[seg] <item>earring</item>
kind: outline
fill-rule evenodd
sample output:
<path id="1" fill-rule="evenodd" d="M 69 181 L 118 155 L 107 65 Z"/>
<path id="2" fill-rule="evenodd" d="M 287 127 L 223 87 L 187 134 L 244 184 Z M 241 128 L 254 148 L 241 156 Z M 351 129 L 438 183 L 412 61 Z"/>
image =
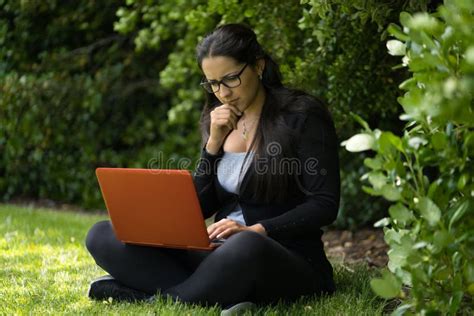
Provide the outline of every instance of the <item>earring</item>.
<path id="1" fill-rule="evenodd" d="M 259 74 L 258 76 L 261 81 L 262 79 L 262 74 Z"/>

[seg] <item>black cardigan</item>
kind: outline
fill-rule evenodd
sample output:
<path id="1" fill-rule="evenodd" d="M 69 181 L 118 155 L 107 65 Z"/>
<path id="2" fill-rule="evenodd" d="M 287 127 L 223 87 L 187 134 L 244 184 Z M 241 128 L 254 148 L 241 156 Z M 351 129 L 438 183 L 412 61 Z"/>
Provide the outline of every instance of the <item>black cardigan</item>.
<path id="1" fill-rule="evenodd" d="M 250 198 L 252 187 L 247 185 L 239 195 L 228 192 L 218 183 L 216 170 L 217 162 L 223 154 L 222 150 L 216 155 L 211 155 L 203 147 L 200 159 L 193 177 L 204 218 L 208 218 L 217 213 L 214 221 L 219 221 L 235 209 L 236 205 L 240 203 L 243 215 L 248 226 L 259 223 L 264 227 L 268 235 L 289 249 L 304 257 L 316 269 L 326 271 L 332 277 L 332 269 L 326 257 L 321 239 L 322 233 L 321 227 L 331 224 L 337 217 L 340 195 L 340 184 L 338 150 L 338 142 L 333 122 L 323 110 L 306 112 L 291 112 L 284 114 L 284 120 L 289 128 L 298 134 L 296 147 L 297 157 L 304 167 L 298 179 L 304 190 L 296 190 L 293 198 L 284 203 L 263 204 Z M 243 178 L 244 183 L 248 180 L 252 167 Z"/>

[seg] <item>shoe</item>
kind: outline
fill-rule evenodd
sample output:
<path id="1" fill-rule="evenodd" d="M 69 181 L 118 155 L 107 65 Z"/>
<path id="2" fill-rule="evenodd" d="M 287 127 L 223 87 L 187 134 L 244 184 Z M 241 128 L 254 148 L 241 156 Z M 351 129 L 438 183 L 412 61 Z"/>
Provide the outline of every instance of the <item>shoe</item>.
<path id="1" fill-rule="evenodd" d="M 256 308 L 256 304 L 251 302 L 241 302 L 239 303 L 231 306 L 225 309 L 223 309 L 220 315 L 222 316 L 226 316 L 243 315 L 245 312 L 254 310 Z"/>
<path id="2" fill-rule="evenodd" d="M 105 275 L 107 276 L 100 277 L 91 282 L 88 292 L 88 296 L 90 299 L 103 301 L 104 300 L 108 300 L 111 298 L 115 301 L 125 301 L 129 302 L 142 301 L 150 301 L 153 296 L 148 294 L 128 287 L 122 284 L 109 275 Z"/>

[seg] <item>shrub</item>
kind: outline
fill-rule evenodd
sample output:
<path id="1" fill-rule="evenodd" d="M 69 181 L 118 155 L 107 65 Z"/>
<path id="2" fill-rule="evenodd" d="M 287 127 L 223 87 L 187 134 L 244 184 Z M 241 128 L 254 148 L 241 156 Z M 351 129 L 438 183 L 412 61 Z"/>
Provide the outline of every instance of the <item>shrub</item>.
<path id="1" fill-rule="evenodd" d="M 188 141 L 195 144 L 198 137 L 181 133 L 179 126 L 168 123 L 168 111 L 170 107 L 170 95 L 161 89 L 156 77 L 165 64 L 166 48 L 163 53 L 136 53 L 129 37 L 113 32 L 113 23 L 116 19 L 115 13 L 122 1 L 80 2 L 49 1 L 0 1 L 0 197 L 6 200 L 16 197 L 45 198 L 72 203 L 77 203 L 84 207 L 104 208 L 94 171 L 97 166 L 148 167 L 148 162 L 160 152 L 167 158 L 193 155 L 195 150 L 187 146 Z M 190 115 L 197 123 L 198 117 Z"/>
<path id="2" fill-rule="evenodd" d="M 386 298 L 398 297 L 404 299 L 404 304 L 398 307 L 395 314 L 416 312 L 427 315 L 442 314 L 472 313 L 474 289 L 474 184 L 472 180 L 474 169 L 472 162 L 474 155 L 474 107 L 473 102 L 474 78 L 474 3 L 460 0 L 446 0 L 444 5 L 440 6 L 436 14 L 418 13 L 411 15 L 405 12 L 400 14 L 400 22 L 402 26 L 390 25 L 389 32 L 397 38 L 386 43 L 391 55 L 403 56 L 401 65 L 407 67 L 413 75 L 399 86 L 406 93 L 398 100 L 404 112 L 399 118 L 407 123 L 402 136 L 398 136 L 390 132 L 372 128 L 358 117 L 365 130 L 343 143 L 349 151 L 373 150 L 377 154 L 372 158 L 365 158 L 364 163 L 371 170 L 364 176 L 370 185 L 362 188 L 369 194 L 383 197 L 392 203 L 388 211 L 390 216 L 378 222 L 378 226 L 384 226 L 385 238 L 390 247 L 388 269 L 381 279 L 374 279 L 371 284 L 375 292 Z M 409 288 L 408 297 L 400 290 L 403 284 Z"/>

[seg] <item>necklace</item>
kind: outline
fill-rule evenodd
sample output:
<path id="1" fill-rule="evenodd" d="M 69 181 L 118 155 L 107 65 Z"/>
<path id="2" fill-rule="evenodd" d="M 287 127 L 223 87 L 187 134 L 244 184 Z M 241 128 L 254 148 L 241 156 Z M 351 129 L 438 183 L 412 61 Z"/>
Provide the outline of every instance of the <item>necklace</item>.
<path id="1" fill-rule="evenodd" d="M 256 121 L 258 121 L 259 116 L 258 116 L 253 120 L 251 122 L 252 124 L 247 128 L 246 122 L 245 119 L 242 121 L 243 126 L 243 130 L 241 135 L 244 140 L 247 141 L 248 135 L 251 128 L 252 128 Z"/>

